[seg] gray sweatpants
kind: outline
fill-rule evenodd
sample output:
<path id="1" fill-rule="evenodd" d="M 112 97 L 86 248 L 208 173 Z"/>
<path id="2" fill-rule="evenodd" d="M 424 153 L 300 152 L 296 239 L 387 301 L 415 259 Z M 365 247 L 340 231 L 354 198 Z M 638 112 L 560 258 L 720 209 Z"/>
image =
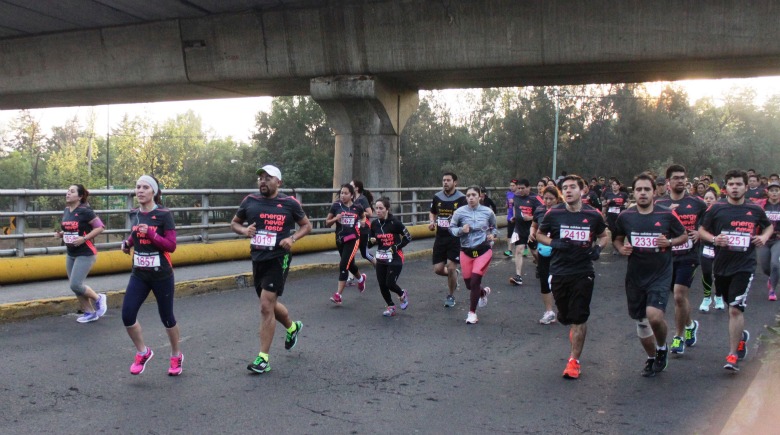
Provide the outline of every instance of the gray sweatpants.
<path id="1" fill-rule="evenodd" d="M 86 288 L 83 283 L 89 272 L 96 261 L 96 256 L 94 255 L 73 257 L 69 255 L 66 255 L 66 269 L 68 277 L 70 281 L 70 288 L 77 296 L 83 296 L 86 290 Z"/>
<path id="2" fill-rule="evenodd" d="M 780 241 L 776 241 L 766 246 L 764 246 L 758 249 L 758 258 L 761 269 L 769 277 L 772 288 L 778 291 L 777 286 L 780 279 Z"/>

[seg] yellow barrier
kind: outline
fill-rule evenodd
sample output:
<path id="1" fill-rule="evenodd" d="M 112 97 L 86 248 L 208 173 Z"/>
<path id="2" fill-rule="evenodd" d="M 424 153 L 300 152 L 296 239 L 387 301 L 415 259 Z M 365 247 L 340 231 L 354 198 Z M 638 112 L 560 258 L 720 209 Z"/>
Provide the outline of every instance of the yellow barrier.
<path id="1" fill-rule="evenodd" d="M 6 284 L 66 278 L 65 263 L 65 254 L 55 255 L 0 259 L 0 285 Z M 250 259 L 249 242 L 245 239 L 203 244 L 184 244 L 179 246 L 172 256 L 174 267 L 187 265 Z M 96 275 L 129 272 L 132 266 L 132 258 L 120 251 L 98 252 L 97 260 L 89 275 Z M 307 236 L 294 244 L 292 254 L 324 251 L 335 249 L 335 237 L 332 233 Z M 435 233 L 428 230 L 427 225 L 417 225 L 407 227 L 413 239 L 432 237 Z M 502 217 L 498 219 L 500 227 L 506 225 L 506 219 Z"/>

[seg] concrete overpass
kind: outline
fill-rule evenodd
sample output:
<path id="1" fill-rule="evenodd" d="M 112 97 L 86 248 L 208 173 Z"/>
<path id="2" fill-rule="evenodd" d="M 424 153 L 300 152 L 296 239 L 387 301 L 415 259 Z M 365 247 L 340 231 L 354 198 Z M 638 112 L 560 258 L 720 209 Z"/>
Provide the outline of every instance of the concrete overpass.
<path id="1" fill-rule="evenodd" d="M 354 176 L 373 186 L 399 186 L 398 135 L 417 104 L 417 89 L 650 81 L 689 78 L 743 77 L 780 74 L 780 6 L 774 0 L 626 1 L 588 0 L 451 0 L 442 2 L 421 0 L 42 0 L 0 0 L 0 109 L 253 96 L 312 95 L 325 110 L 337 135 L 334 186 Z"/>

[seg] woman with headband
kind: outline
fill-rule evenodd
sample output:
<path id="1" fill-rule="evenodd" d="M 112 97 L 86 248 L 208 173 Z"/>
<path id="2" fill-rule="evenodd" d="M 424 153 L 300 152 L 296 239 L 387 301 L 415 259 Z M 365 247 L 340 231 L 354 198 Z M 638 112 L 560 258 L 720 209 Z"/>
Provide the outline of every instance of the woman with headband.
<path id="1" fill-rule="evenodd" d="M 104 225 L 94 212 L 87 201 L 89 194 L 88 190 L 81 184 L 70 185 L 66 194 L 66 205 L 61 224 L 61 231 L 55 231 L 55 236 L 62 239 L 67 249 L 66 262 L 66 270 L 71 289 L 77 296 L 84 314 L 76 319 L 80 323 L 89 323 L 97 320 L 107 312 L 107 298 L 105 294 L 97 294 L 91 287 L 82 284 L 95 262 L 97 250 L 92 241 L 104 231 Z"/>
<path id="2" fill-rule="evenodd" d="M 123 242 L 122 249 L 127 255 L 133 247 L 133 268 L 124 298 L 122 310 L 122 319 L 127 331 L 137 350 L 134 362 L 130 368 L 131 374 L 136 375 L 143 373 L 146 363 L 153 357 L 154 352 L 144 344 L 141 327 L 137 320 L 138 311 L 148 296 L 150 291 L 154 292 L 160 316 L 171 344 L 170 366 L 167 375 L 178 376 L 182 371 L 183 355 L 180 350 L 179 343 L 180 333 L 173 312 L 174 288 L 174 277 L 170 255 L 176 248 L 176 233 L 173 216 L 168 209 L 161 207 L 161 193 L 158 182 L 153 176 L 143 175 L 137 180 L 135 194 L 139 207 L 131 211 L 132 230 L 129 238 Z"/>

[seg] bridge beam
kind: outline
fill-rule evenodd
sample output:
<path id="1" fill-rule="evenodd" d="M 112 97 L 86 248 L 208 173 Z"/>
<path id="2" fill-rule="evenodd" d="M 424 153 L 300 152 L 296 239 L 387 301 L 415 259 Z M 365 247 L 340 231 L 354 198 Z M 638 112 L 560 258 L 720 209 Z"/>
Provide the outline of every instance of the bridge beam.
<path id="1" fill-rule="evenodd" d="M 336 135 L 333 184 L 335 188 L 354 179 L 359 179 L 367 186 L 375 188 L 400 188 L 400 153 L 399 136 L 409 118 L 416 109 L 419 103 L 418 91 L 392 84 L 373 76 L 357 75 L 343 76 L 320 77 L 310 80 L 310 92 L 314 100 L 318 102 L 325 112 Z"/>

